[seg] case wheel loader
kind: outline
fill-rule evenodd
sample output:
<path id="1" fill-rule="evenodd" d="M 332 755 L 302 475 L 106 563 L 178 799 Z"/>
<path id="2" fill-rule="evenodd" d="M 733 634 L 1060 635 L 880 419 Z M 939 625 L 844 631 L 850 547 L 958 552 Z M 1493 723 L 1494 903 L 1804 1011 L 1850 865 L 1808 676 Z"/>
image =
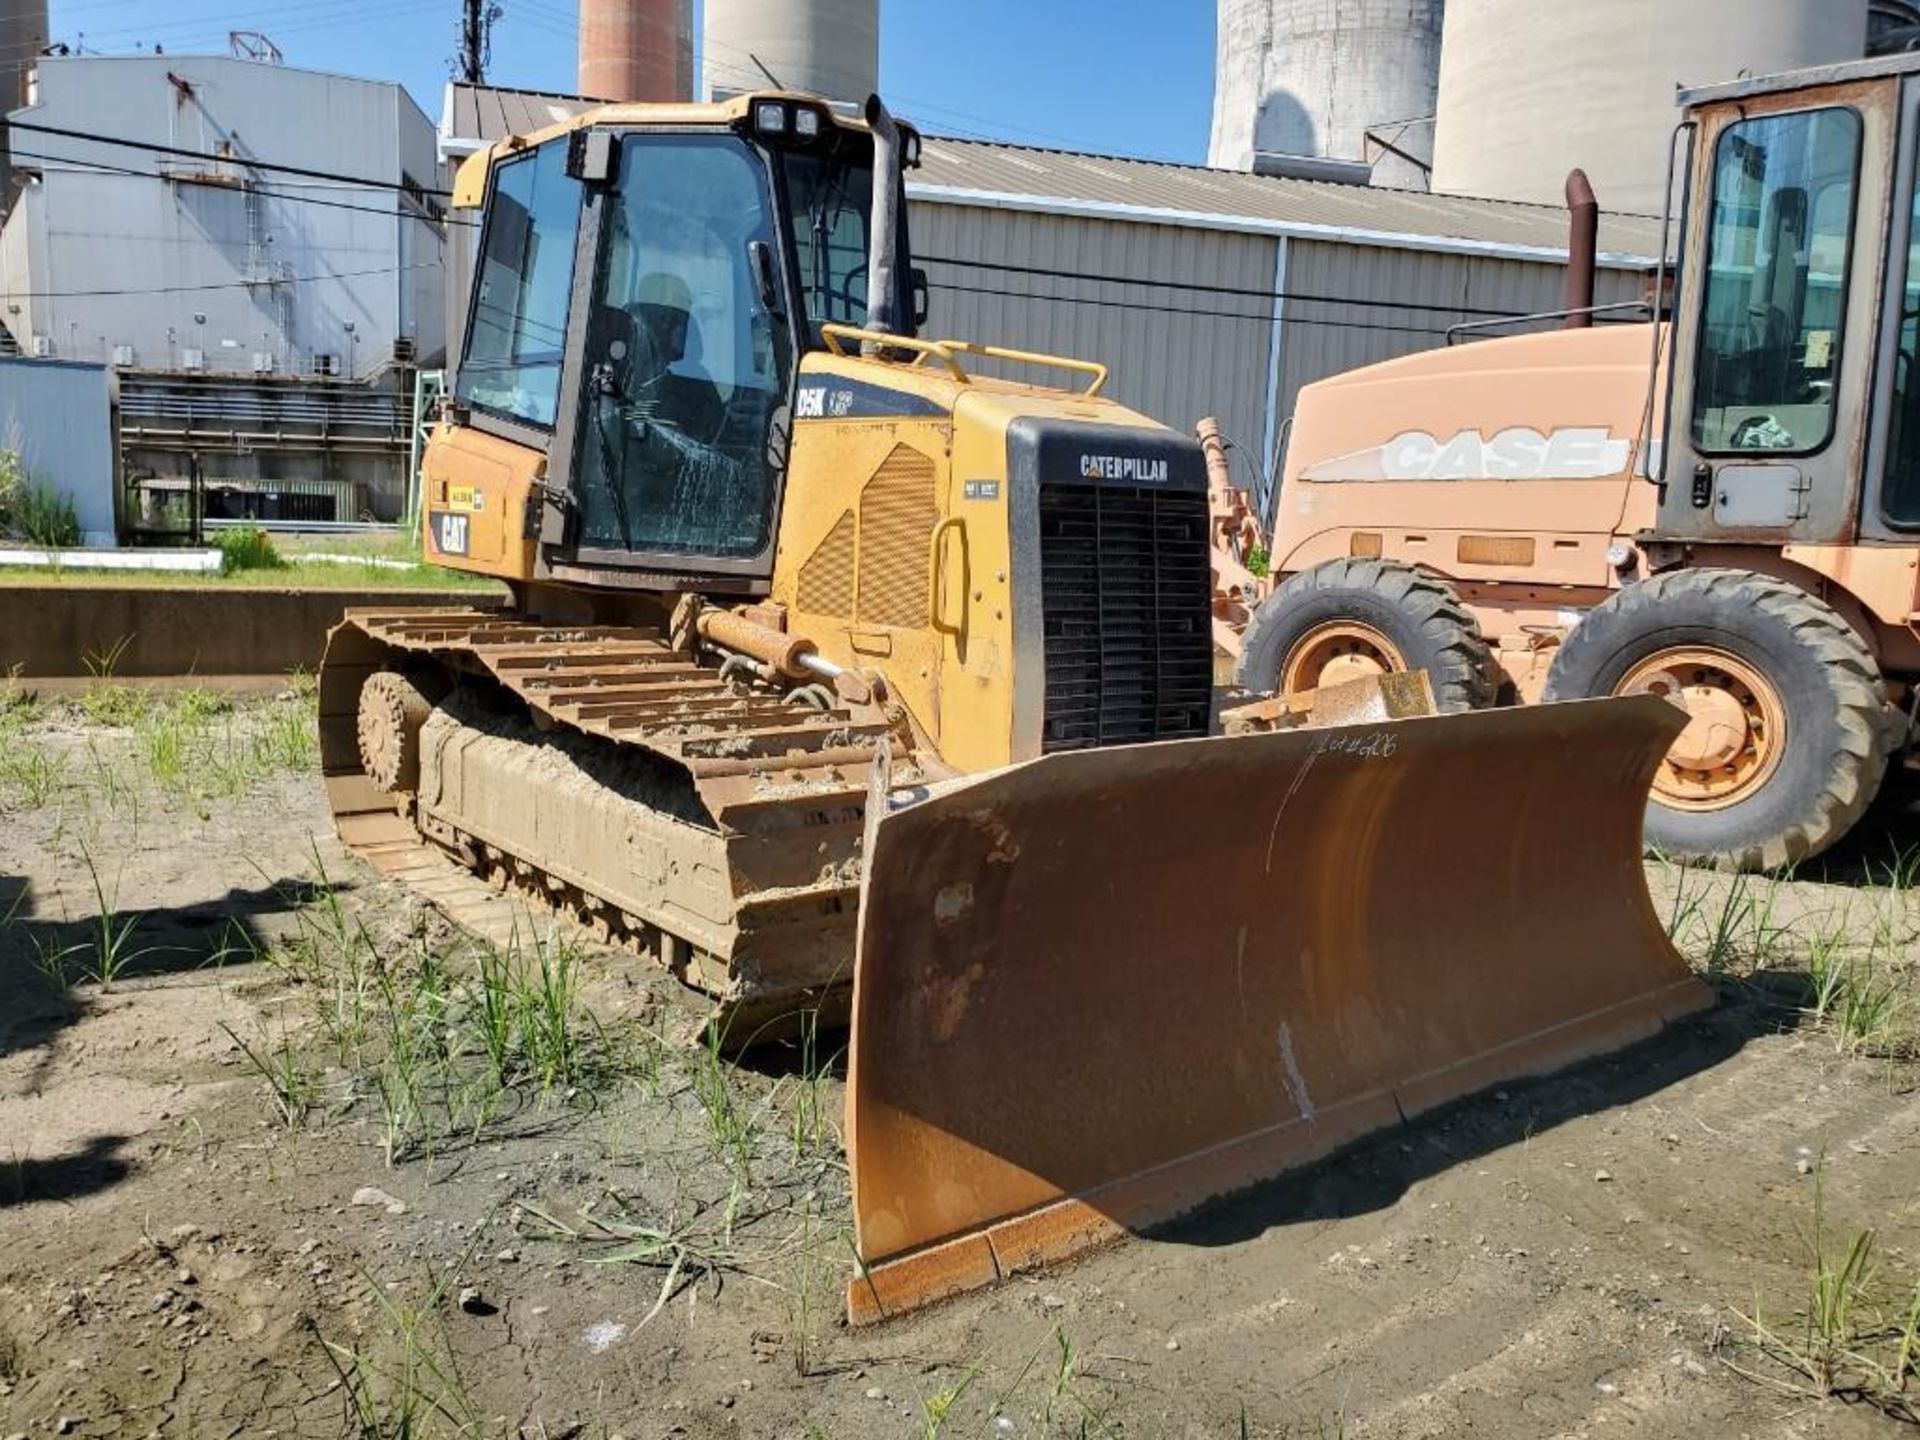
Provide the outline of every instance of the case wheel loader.
<path id="1" fill-rule="evenodd" d="M 847 1292 L 853 1319 L 878 1319 L 1163 1221 L 1422 1108 L 1626 1043 L 1709 1001 L 1664 937 L 1639 864 L 1640 795 L 1679 713 L 1652 698 L 1458 717 L 1422 716 L 1331 688 L 1342 723 L 1301 726 L 1302 706 L 1213 738 L 1209 486 L 1200 444 L 1108 401 L 1100 364 L 922 337 L 902 197 L 918 140 L 875 100 L 859 118 L 805 97 L 766 92 L 716 106 L 613 105 L 471 157 L 457 177 L 455 204 L 483 215 L 463 356 L 422 465 L 424 547 L 434 563 L 502 579 L 506 607 L 351 610 L 331 636 L 320 680 L 323 771 L 338 829 L 351 850 L 455 913 L 491 880 L 650 957 L 711 1000 L 714 1032 L 735 1049 L 810 1015 L 851 1023 L 847 1128 L 860 1267 Z M 1058 387 L 991 377 L 994 365 L 1053 371 Z"/>
<path id="2" fill-rule="evenodd" d="M 1913 763 L 1920 638 L 1920 58 L 1906 56 L 1684 91 L 1677 143 L 1683 194 L 1671 319 L 1593 328 L 1585 308 L 1560 332 L 1493 339 L 1371 366 L 1304 389 L 1291 427 L 1272 553 L 1284 581 L 1250 623 L 1238 683 L 1283 692 L 1345 678 L 1429 667 L 1442 709 L 1652 693 L 1684 706 L 1689 721 L 1655 773 L 1646 819 L 1647 840 L 1666 853 L 1751 871 L 1792 865 L 1839 842 L 1875 799 L 1894 757 Z"/>

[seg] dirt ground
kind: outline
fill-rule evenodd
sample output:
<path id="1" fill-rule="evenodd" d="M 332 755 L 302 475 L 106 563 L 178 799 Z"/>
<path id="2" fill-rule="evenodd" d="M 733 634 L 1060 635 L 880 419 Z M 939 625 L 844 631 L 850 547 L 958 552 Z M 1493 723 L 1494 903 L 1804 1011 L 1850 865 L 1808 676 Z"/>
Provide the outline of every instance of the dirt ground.
<path id="1" fill-rule="evenodd" d="M 1920 1107 L 1913 1095 L 1910 976 L 1919 905 L 1895 820 L 1809 880 L 1740 882 L 1651 866 L 1654 889 L 1684 947 L 1723 992 L 1718 1009 L 1624 1055 L 1454 1106 L 1165 1233 L 868 1332 L 843 1329 L 836 1304 L 851 1264 L 834 1039 L 734 1071 L 677 1042 L 688 1002 L 634 961 L 529 923 L 529 945 L 502 961 L 339 851 L 301 743 L 312 702 L 294 694 L 232 707 L 197 696 L 0 711 L 0 1437 L 27 1436 L 1047 1436 L 1872 1435 L 1900 1425 L 1898 1318 L 1912 1305 L 1920 1243 Z M 1815 1244 L 1832 1272 L 1865 1226 L 1874 1268 L 1825 1287 L 1852 1309 L 1822 1319 L 1845 1395 L 1825 1398 L 1789 1352 L 1807 1355 Z M 490 1030 L 494 1001 L 522 1006 Z M 1755 1315 L 1784 1342 L 1756 1344 Z"/>

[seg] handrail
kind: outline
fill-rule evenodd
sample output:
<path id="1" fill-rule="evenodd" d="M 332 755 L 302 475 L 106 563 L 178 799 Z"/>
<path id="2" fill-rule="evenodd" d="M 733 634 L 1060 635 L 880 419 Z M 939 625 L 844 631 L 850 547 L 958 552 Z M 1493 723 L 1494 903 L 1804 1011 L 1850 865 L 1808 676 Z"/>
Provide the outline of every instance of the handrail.
<path id="1" fill-rule="evenodd" d="M 1072 371 L 1092 377 L 1081 394 L 1090 397 L 1100 395 L 1110 375 L 1106 364 L 1068 357 L 957 340 L 932 340 L 885 333 L 837 323 L 821 325 L 822 338 L 835 356 L 845 356 L 849 353 L 841 341 L 854 341 L 879 347 L 915 351 L 915 367 L 937 358 L 961 383 L 971 383 L 972 378 L 955 357 L 959 354 Z"/>
<path id="2" fill-rule="evenodd" d="M 839 342 L 849 340 L 881 347 L 916 351 L 916 365 L 935 357 L 944 363 L 955 379 L 963 383 L 970 383 L 971 378 L 952 355 L 952 342 L 926 340 L 835 323 L 821 325 L 821 335 L 832 354 L 844 357 L 849 353 Z"/>
<path id="3" fill-rule="evenodd" d="M 1099 395 L 1109 376 L 1108 367 L 1101 363 L 1038 352 L 1033 352 L 963 341 L 942 342 L 951 350 L 960 353 L 1038 366 L 1059 368 L 1092 376 L 1091 382 L 1082 393 L 1089 397 Z"/>
<path id="4" fill-rule="evenodd" d="M 1459 322 L 1448 327 L 1445 333 L 1447 346 L 1452 346 L 1456 339 L 1471 331 L 1495 329 L 1505 326 L 1561 320 L 1578 315 L 1592 316 L 1627 310 L 1651 311 L 1652 307 L 1644 300 L 1633 300 Z"/>

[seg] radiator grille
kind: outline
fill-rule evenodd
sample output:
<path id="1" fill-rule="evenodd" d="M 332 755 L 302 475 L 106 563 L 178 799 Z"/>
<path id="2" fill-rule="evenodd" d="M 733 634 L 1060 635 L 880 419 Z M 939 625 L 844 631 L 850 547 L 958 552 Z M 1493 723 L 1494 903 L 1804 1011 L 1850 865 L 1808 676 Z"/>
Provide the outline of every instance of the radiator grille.
<path id="1" fill-rule="evenodd" d="M 939 517 L 933 458 L 903 444 L 890 453 L 863 490 L 860 503 L 857 614 L 861 623 L 917 629 L 928 625 L 930 538 Z"/>
<path id="2" fill-rule="evenodd" d="M 801 568 L 798 581 L 797 608 L 805 613 L 850 618 L 853 612 L 855 521 L 852 511 L 846 511 Z"/>
<path id="3" fill-rule="evenodd" d="M 1212 661 L 1207 499 L 1204 492 L 1108 486 L 1041 486 L 1040 515 L 1046 684 L 1042 749 L 1049 752 L 1206 734 L 1210 710 Z"/>

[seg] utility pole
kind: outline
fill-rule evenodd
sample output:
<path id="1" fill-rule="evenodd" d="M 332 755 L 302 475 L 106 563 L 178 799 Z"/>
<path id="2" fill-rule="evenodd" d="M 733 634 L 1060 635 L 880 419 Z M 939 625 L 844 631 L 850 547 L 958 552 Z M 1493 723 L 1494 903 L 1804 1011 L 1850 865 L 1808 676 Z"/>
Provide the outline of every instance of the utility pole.
<path id="1" fill-rule="evenodd" d="M 488 43 L 488 30 L 493 10 L 488 0 L 463 0 L 463 14 L 461 30 L 461 44 L 458 62 L 459 78 L 467 83 L 477 85 L 484 83 Z"/>

